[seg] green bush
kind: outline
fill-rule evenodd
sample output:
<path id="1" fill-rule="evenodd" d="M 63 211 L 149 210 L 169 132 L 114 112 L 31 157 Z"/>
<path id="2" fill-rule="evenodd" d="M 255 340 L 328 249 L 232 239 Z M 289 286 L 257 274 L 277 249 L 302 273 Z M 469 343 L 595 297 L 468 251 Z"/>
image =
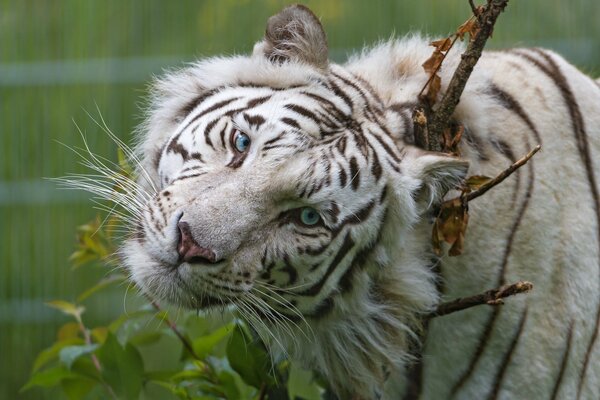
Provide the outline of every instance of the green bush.
<path id="1" fill-rule="evenodd" d="M 73 319 L 58 329 L 55 343 L 38 354 L 33 366 L 31 377 L 21 390 L 25 391 L 35 387 L 50 388 L 59 386 L 68 399 L 99 398 L 128 399 L 168 397 L 183 399 L 320 399 L 325 390 L 313 377 L 311 372 L 302 369 L 287 360 L 273 361 L 255 333 L 228 308 L 216 313 L 170 311 L 142 294 L 137 292 L 139 307 L 119 314 L 101 326 L 90 327 L 85 324 L 85 302 L 109 288 L 119 287 L 124 296 L 132 291 L 126 275 L 120 268 L 114 256 L 117 233 L 121 228 L 117 210 L 114 214 L 98 215 L 93 221 L 78 227 L 78 247 L 69 259 L 75 268 L 97 268 L 98 263 L 109 271 L 104 278 L 78 296 L 75 302 L 60 300 L 49 301 L 47 305 L 64 313 Z M 132 173 L 123 153 L 119 152 L 119 174 L 130 177 Z M 145 360 L 159 360 L 151 364 L 165 366 L 161 369 L 146 368 Z"/>

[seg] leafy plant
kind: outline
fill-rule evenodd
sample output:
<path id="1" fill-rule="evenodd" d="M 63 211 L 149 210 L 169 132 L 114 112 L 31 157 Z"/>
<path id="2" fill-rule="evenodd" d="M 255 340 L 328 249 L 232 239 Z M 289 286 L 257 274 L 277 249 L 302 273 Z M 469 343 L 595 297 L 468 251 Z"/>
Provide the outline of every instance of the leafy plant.
<path id="1" fill-rule="evenodd" d="M 120 399 L 165 398 L 169 392 L 172 398 L 191 400 L 218 399 L 320 399 L 324 389 L 314 378 L 312 372 L 304 370 L 286 360 L 281 360 L 274 365 L 264 346 L 233 310 L 224 310 L 217 316 L 192 312 L 178 313 L 176 324 L 173 312 L 137 292 L 139 306 L 134 310 L 115 313 L 112 319 L 99 326 L 90 327 L 85 322 L 86 302 L 110 288 L 122 290 L 124 296 L 129 287 L 126 274 L 120 269 L 114 255 L 121 226 L 119 220 L 109 215 L 100 216 L 77 228 L 78 244 L 70 259 L 74 269 L 102 267 L 109 270 L 105 276 L 78 296 L 75 301 L 56 300 L 45 303 L 72 319 L 58 329 L 55 342 L 36 356 L 30 378 L 21 390 L 26 391 L 35 387 L 42 388 L 60 387 L 67 399 L 104 398 Z M 131 177 L 132 171 L 123 154 L 119 152 L 119 174 Z"/>

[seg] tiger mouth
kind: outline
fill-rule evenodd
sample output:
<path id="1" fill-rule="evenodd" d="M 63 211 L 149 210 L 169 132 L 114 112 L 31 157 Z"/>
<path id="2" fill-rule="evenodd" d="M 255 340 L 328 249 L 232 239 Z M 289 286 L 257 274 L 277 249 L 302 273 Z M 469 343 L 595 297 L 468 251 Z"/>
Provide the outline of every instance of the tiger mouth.
<path id="1" fill-rule="evenodd" d="M 186 305 L 191 308 L 196 309 L 206 309 L 220 307 L 226 307 L 232 304 L 234 300 L 227 296 L 216 296 L 207 292 L 206 289 L 199 291 L 189 286 L 189 284 L 177 273 L 177 281 L 180 286 L 187 295 L 187 304 L 181 304 L 184 302 L 178 301 L 181 305 Z"/>

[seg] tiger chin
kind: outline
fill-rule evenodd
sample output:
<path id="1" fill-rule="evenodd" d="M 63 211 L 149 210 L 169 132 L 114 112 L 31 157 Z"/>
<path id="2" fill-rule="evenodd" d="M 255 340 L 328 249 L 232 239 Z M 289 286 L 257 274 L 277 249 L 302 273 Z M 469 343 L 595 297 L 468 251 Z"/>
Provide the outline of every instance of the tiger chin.
<path id="1" fill-rule="evenodd" d="M 137 154 L 140 164 L 134 236 L 124 244 L 120 253 L 135 283 L 150 296 L 190 308 L 203 309 L 233 305 L 268 343 L 275 356 L 285 354 L 320 372 L 341 399 L 402 398 L 595 398 L 600 386 L 600 346 L 597 342 L 599 295 L 599 213 L 597 177 L 600 172 L 600 86 L 557 55 L 542 49 L 517 49 L 483 54 L 452 118 L 465 127 L 460 158 L 425 152 L 413 146 L 411 112 L 428 77 L 420 65 L 432 54 L 427 40 L 417 36 L 383 42 L 354 56 L 344 66 L 329 62 L 326 35 L 317 17 L 305 6 L 293 5 L 268 20 L 264 39 L 256 44 L 251 55 L 210 58 L 164 76 L 154 83 L 146 122 L 140 127 Z M 433 216 L 444 195 L 469 175 L 495 175 L 539 143 L 544 150 L 507 181 L 470 205 L 470 223 L 464 255 L 454 258 L 433 256 L 430 239 Z M 421 319 L 440 301 L 473 294 L 521 279 L 535 283 L 534 293 L 509 300 L 502 308 L 479 307 L 430 321 L 425 330 Z M 442 69 L 442 92 L 461 56 L 452 49 Z M 411 352 L 420 345 L 423 357 L 417 358 Z"/>

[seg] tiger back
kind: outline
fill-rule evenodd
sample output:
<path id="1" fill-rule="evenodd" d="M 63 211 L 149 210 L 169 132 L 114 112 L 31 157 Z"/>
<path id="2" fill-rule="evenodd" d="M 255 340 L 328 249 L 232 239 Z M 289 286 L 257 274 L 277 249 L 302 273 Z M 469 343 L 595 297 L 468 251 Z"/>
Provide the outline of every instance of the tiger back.
<path id="1" fill-rule="evenodd" d="M 139 129 L 140 182 L 133 195 L 139 199 L 131 236 L 120 252 L 134 282 L 149 295 L 191 308 L 203 309 L 232 304 L 265 341 L 275 357 L 286 354 L 319 371 L 341 399 L 410 396 L 426 398 L 597 398 L 600 384 L 600 346 L 597 341 L 600 312 L 600 217 L 597 181 L 600 170 L 600 86 L 557 55 L 542 49 L 517 49 L 484 53 L 467 85 L 453 118 L 465 128 L 460 158 L 425 152 L 413 146 L 411 113 L 427 77 L 421 66 L 432 51 L 426 40 L 417 36 L 388 41 L 354 56 L 343 66 L 328 62 L 326 36 L 317 18 L 304 6 L 290 6 L 269 20 L 264 40 L 256 44 L 253 55 L 206 59 L 155 82 L 147 121 Z M 494 176 L 539 143 L 544 149 L 500 186 L 470 204 L 470 222 L 463 256 L 435 258 L 430 242 L 433 213 L 447 191 L 457 186 L 467 174 Z M 423 333 L 422 318 L 441 300 L 470 295 L 517 280 L 530 280 L 536 287 L 531 294 L 512 299 L 501 307 L 480 307 L 432 320 Z M 442 92 L 459 60 L 459 52 L 450 52 L 442 70 Z M 422 336 L 422 358 L 416 359 L 413 352 Z"/>

